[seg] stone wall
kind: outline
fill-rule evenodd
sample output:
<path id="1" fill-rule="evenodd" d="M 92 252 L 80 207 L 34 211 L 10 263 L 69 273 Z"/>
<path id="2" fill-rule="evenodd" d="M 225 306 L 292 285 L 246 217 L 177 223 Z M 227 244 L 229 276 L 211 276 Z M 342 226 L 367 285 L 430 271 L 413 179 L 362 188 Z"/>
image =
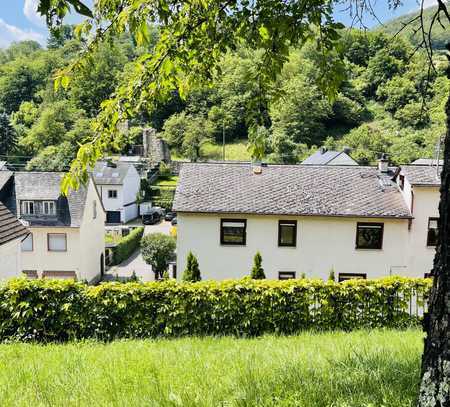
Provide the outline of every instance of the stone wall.
<path id="1" fill-rule="evenodd" d="M 152 128 L 145 128 L 143 131 L 143 149 L 144 157 L 148 157 L 151 164 L 156 165 L 161 162 L 170 163 L 170 151 L 168 146 L 166 142 L 158 136 L 156 130 Z"/>

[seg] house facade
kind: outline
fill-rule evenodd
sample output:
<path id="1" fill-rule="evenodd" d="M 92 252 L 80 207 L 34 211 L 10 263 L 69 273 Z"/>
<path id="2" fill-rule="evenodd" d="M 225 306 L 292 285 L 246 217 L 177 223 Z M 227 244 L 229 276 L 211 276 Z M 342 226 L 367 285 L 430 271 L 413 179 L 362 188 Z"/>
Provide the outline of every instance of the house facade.
<path id="1" fill-rule="evenodd" d="M 254 172 L 250 164 L 183 164 L 173 206 L 178 218 L 177 243 L 177 266 L 180 276 L 186 265 L 187 254 L 191 251 L 197 256 L 204 279 L 216 279 L 241 278 L 250 274 L 253 258 L 257 251 L 261 252 L 266 278 L 281 279 L 306 277 L 327 279 L 332 270 L 340 281 L 350 278 L 374 278 L 392 275 L 423 276 L 431 270 L 434 248 L 426 245 L 424 238 L 429 232 L 428 216 L 434 216 L 437 205 L 436 196 L 427 194 L 423 186 L 415 195 L 415 207 L 408 206 L 406 186 L 403 191 L 397 183 L 409 176 L 384 166 L 380 168 L 353 166 L 267 165 Z M 425 259 L 418 260 L 416 253 L 426 253 Z"/>
<path id="2" fill-rule="evenodd" d="M 424 273 L 428 273 L 432 267 L 437 241 L 437 223 L 439 215 L 440 185 L 440 171 L 438 167 L 429 165 L 408 165 L 400 168 L 395 178 L 404 199 L 413 217 L 409 227 L 408 258 L 408 263 L 412 269 L 419 270 L 425 270 Z"/>
<path id="3" fill-rule="evenodd" d="M 29 232 L 5 206 L 0 202 L 0 280 L 6 279 L 19 276 L 21 272 L 20 253 L 21 241 L 26 238 Z"/>
<path id="4" fill-rule="evenodd" d="M 12 176 L 9 185 L 5 185 L 1 192 L 1 198 L 10 211 L 27 227 L 29 234 L 21 243 L 20 253 L 21 271 L 30 278 L 72 278 L 89 282 L 99 281 L 104 270 L 104 229 L 105 213 L 99 196 L 92 179 L 78 190 L 70 192 L 67 197 L 61 195 L 60 189 L 63 173 L 45 172 L 15 172 Z"/>
<path id="5" fill-rule="evenodd" d="M 132 163 L 120 161 L 119 162 L 101 161 L 96 164 L 93 173 L 93 178 L 101 197 L 102 202 L 106 212 L 106 224 L 115 224 L 126 223 L 138 216 L 138 212 L 137 195 L 140 189 L 140 175 Z"/>

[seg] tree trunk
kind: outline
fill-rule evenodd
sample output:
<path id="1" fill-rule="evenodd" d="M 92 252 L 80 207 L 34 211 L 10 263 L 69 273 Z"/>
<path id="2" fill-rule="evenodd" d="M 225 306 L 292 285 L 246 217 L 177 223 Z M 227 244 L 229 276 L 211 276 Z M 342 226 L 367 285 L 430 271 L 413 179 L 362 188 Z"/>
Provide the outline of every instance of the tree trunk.
<path id="1" fill-rule="evenodd" d="M 450 407 L 450 94 L 446 103 L 447 129 L 444 144 L 444 163 L 442 168 L 439 213 L 439 236 L 432 274 L 434 281 L 429 303 L 429 310 L 424 319 L 424 329 L 427 333 L 422 361 L 422 376 L 417 407 Z M 450 80 L 450 65 L 446 73 Z"/>

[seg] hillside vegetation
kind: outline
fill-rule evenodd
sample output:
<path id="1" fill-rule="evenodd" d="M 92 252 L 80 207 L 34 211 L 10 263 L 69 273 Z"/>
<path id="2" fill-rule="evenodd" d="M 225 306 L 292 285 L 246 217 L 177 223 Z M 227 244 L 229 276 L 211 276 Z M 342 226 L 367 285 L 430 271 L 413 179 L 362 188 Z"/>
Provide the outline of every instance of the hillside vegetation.
<path id="1" fill-rule="evenodd" d="M 432 34 L 433 41 L 432 42 L 433 47 L 437 50 L 445 50 L 446 44 L 450 42 L 450 27 L 446 19 L 441 20 L 443 26 L 437 22 L 433 25 Z M 410 13 L 387 22 L 383 26 L 379 28 L 380 31 L 390 35 L 394 35 L 404 28 L 404 25 L 414 19 L 419 13 L 419 11 Z M 403 30 L 402 33 L 413 45 L 417 45 L 422 42 L 422 37 L 420 33 L 414 34 L 417 30 L 420 24 L 418 20 L 416 20 Z M 431 7 L 424 10 L 423 19 L 426 32 L 429 32 L 429 28 L 434 14 L 436 11 L 437 7 Z"/>
<path id="2" fill-rule="evenodd" d="M 141 128 L 147 126 L 154 126 L 168 142 L 175 157 L 186 159 L 222 159 L 220 144 L 224 138 L 227 144 L 226 158 L 238 160 L 250 158 L 245 146 L 249 137 L 249 122 L 257 114 L 263 116 L 264 128 L 260 131 L 265 141 L 265 159 L 270 162 L 297 163 L 321 145 L 338 150 L 348 145 L 352 150 L 352 156 L 362 164 L 373 163 L 381 153 L 388 152 L 394 164 L 405 163 L 420 157 L 433 157 L 438 139 L 444 134 L 444 105 L 450 86 L 444 75 L 445 62 L 442 55 L 436 55 L 437 72 L 427 77 L 427 60 L 423 52 L 413 53 L 414 47 L 405 36 L 391 37 L 379 31 L 366 33 L 356 30 L 344 31 L 340 47 L 345 56 L 346 65 L 336 99 L 331 101 L 318 89 L 317 50 L 312 43 L 302 49 L 294 48 L 281 76 L 267 94 L 259 88 L 256 71 L 261 59 L 260 51 L 241 48 L 224 56 L 220 73 L 207 85 L 190 90 L 186 99 L 182 100 L 177 93 L 151 111 L 143 110 L 129 124 L 120 143 L 109 146 L 112 153 L 128 152 L 133 144 L 141 144 Z M 73 78 L 69 89 L 54 91 L 52 78 L 55 70 L 67 65 L 83 50 L 83 44 L 73 38 L 71 27 L 63 26 L 61 38 L 51 37 L 47 49 L 32 41 L 22 42 L 0 51 L 0 160 L 6 159 L 18 168 L 41 170 L 64 170 L 74 157 L 80 144 L 92 138 L 91 123 L 99 111 L 101 104 L 127 76 L 131 69 L 131 61 L 143 53 L 125 33 L 121 38 L 104 43 L 94 54 L 87 69 Z M 150 33 L 155 40 L 158 34 L 155 28 Z"/>

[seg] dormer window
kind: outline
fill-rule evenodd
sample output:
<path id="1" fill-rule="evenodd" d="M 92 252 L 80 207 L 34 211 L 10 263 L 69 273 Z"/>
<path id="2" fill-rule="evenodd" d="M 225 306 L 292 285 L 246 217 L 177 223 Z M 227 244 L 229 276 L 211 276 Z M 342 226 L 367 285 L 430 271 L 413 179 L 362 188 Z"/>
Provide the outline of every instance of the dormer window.
<path id="1" fill-rule="evenodd" d="M 43 215 L 50 216 L 55 216 L 56 214 L 56 206 L 54 201 L 45 201 L 43 202 L 42 211 Z"/>
<path id="2" fill-rule="evenodd" d="M 35 205 L 33 201 L 23 201 L 22 204 L 22 214 L 25 215 L 34 215 L 35 213 Z"/>

